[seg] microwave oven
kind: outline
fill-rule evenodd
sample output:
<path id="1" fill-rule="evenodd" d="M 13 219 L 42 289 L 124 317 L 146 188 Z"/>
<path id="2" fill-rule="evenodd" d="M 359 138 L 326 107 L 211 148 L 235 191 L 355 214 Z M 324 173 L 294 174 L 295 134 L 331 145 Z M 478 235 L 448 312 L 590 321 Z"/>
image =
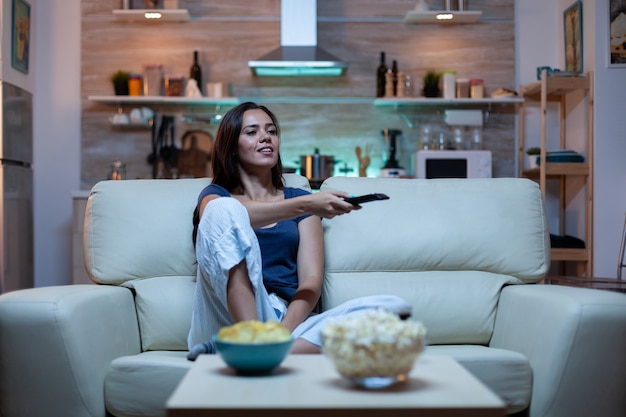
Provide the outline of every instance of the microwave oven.
<path id="1" fill-rule="evenodd" d="M 415 159 L 415 177 L 424 179 L 447 178 L 492 178 L 492 156 L 491 151 L 483 150 L 424 150 L 417 152 Z"/>

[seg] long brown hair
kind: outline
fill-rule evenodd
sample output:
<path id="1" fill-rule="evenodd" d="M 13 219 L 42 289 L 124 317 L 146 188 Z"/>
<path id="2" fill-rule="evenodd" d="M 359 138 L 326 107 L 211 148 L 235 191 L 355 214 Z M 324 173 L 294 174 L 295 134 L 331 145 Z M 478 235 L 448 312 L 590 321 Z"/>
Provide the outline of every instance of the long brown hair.
<path id="1" fill-rule="evenodd" d="M 263 111 L 270 117 L 276 128 L 277 136 L 280 137 L 280 128 L 275 115 L 268 109 L 264 106 L 251 102 L 244 102 L 227 112 L 221 122 L 216 133 L 216 137 L 212 151 L 212 168 L 213 174 L 212 183 L 220 185 L 230 192 L 238 188 L 244 188 L 239 174 L 238 163 L 238 142 L 243 124 L 243 116 L 245 111 L 259 109 Z M 282 181 L 283 169 L 279 151 L 277 164 L 271 169 L 272 177 L 272 182 L 276 189 L 284 189 Z M 193 214 L 193 223 L 192 240 L 195 248 L 199 221 L 199 208 L 197 205 Z"/>
<path id="2" fill-rule="evenodd" d="M 225 188 L 230 192 L 238 188 L 243 187 L 239 173 L 238 164 L 238 142 L 241 132 L 243 124 L 243 116 L 246 111 L 259 109 L 263 111 L 270 117 L 276 128 L 277 136 L 280 137 L 280 128 L 276 117 L 267 107 L 251 102 L 245 102 L 228 111 L 223 118 L 218 128 L 215 141 L 212 152 L 212 164 L 213 176 L 212 183 L 220 185 Z M 283 168 L 279 151 L 277 164 L 271 169 L 273 185 L 278 189 L 283 189 L 282 177 L 283 173 Z"/>

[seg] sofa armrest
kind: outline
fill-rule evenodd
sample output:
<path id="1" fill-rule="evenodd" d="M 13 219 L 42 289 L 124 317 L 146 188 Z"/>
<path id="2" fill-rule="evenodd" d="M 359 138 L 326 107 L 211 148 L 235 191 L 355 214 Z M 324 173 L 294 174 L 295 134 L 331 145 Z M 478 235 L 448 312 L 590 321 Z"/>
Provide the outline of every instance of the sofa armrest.
<path id="1" fill-rule="evenodd" d="M 45 416 L 105 416 L 104 379 L 109 365 L 114 358 L 140 352 L 139 332 L 132 293 L 126 288 L 97 285 L 73 285 L 29 289 L 7 293 L 0 296 L 0 415 L 7 417 Z"/>
<path id="2" fill-rule="evenodd" d="M 527 356 L 533 370 L 533 387 L 530 415 L 543 417 L 574 416 L 623 416 L 626 409 L 626 377 L 626 295 L 607 291 L 550 285 L 513 285 L 503 289 L 498 307 L 494 331 L 490 346 L 517 351 Z"/>

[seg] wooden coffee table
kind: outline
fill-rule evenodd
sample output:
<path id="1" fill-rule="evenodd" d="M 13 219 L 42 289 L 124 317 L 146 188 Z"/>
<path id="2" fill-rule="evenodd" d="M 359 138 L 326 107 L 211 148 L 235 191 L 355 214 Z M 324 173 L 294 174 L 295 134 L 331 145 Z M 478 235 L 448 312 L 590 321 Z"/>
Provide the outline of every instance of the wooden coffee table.
<path id="1" fill-rule="evenodd" d="M 416 363 L 407 381 L 382 390 L 369 390 L 356 387 L 337 373 L 329 359 L 322 355 L 291 355 L 269 376 L 238 376 L 216 355 L 201 355 L 194 364 L 167 402 L 168 417 L 212 416 L 241 416 L 244 411 L 256 417 L 263 416 L 322 416 L 329 412 L 341 413 L 342 417 L 393 416 L 411 416 L 500 417 L 505 415 L 505 404 L 493 393 L 452 358 L 443 355 L 423 354 Z"/>

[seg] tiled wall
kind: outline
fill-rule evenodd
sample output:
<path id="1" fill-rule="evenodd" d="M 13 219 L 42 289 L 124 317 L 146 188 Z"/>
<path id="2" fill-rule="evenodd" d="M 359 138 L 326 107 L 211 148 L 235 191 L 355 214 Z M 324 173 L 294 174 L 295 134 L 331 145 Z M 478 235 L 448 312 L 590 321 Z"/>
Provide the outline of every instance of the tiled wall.
<path id="1" fill-rule="evenodd" d="M 421 78 L 427 70 L 456 70 L 459 78 L 484 78 L 487 94 L 500 87 L 515 90 L 514 0 L 493 1 L 485 0 L 465 1 L 469 9 L 484 11 L 480 24 L 446 26 L 432 25 L 408 25 L 403 22 L 405 14 L 415 6 L 416 0 L 318 0 L 318 45 L 349 63 L 349 71 L 342 77 L 297 78 L 254 77 L 247 65 L 248 60 L 258 58 L 280 45 L 280 0 L 232 0 L 219 2 L 212 0 L 179 0 L 180 6 L 189 10 L 193 20 L 185 23 L 128 23 L 115 20 L 111 10 L 121 7 L 121 0 L 82 0 L 82 149 L 81 188 L 88 189 L 97 181 L 106 178 L 111 161 L 121 159 L 127 163 L 127 178 L 151 178 L 153 168 L 145 161 L 151 150 L 151 132 L 147 130 L 121 130 L 110 127 L 109 118 L 117 111 L 115 107 L 89 101 L 88 96 L 114 94 L 108 77 L 118 69 L 140 72 L 144 63 L 161 63 L 167 73 L 188 74 L 194 50 L 199 50 L 205 81 L 231 83 L 233 95 L 240 97 L 359 97 L 373 97 L 375 93 L 375 73 L 381 51 L 386 51 L 388 64 L 395 59 L 400 69 L 412 77 L 416 93 L 421 89 Z M 285 166 L 296 166 L 301 155 L 311 154 L 317 147 L 324 155 L 333 155 L 338 162 L 336 173 L 346 165 L 356 175 L 357 161 L 354 147 L 370 145 L 372 162 L 367 175 L 376 177 L 382 168 L 385 145 L 380 131 L 385 128 L 397 128 L 403 131 L 399 146 L 401 164 L 410 170 L 410 156 L 418 149 L 422 123 L 441 123 L 442 111 L 420 109 L 405 115 L 367 103 L 335 103 L 313 104 L 292 102 L 287 104 L 267 104 L 278 116 L 283 131 L 281 152 Z M 510 107 L 493 106 L 489 111 L 483 134 L 485 147 L 494 153 L 494 176 L 514 176 L 515 132 L 515 111 Z M 178 138 L 189 128 L 200 128 L 214 134 L 217 126 L 208 124 L 188 125 L 180 121 L 176 129 Z M 431 0 L 431 8 L 443 8 L 443 1 Z"/>

